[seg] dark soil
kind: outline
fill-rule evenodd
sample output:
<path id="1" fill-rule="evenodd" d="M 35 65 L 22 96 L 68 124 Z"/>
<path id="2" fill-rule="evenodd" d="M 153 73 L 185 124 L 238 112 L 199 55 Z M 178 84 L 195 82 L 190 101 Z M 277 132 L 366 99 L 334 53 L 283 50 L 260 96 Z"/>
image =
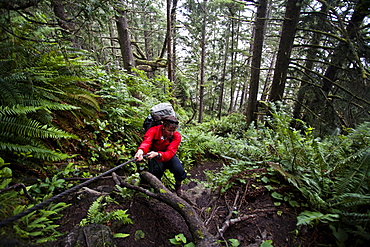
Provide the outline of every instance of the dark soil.
<path id="1" fill-rule="evenodd" d="M 266 189 L 261 182 L 254 178 L 247 178 L 243 184 L 232 187 L 222 194 L 215 193 L 215 189 L 205 188 L 202 182 L 206 180 L 205 171 L 218 171 L 222 165 L 218 163 L 207 162 L 194 168 L 189 173 L 189 178 L 184 186 L 184 198 L 191 203 L 202 219 L 211 234 L 217 235 L 221 229 L 225 229 L 223 235 L 219 238 L 222 246 L 231 246 L 230 241 L 228 245 L 224 242 L 233 239 L 237 239 L 241 246 L 260 246 L 264 241 L 271 240 L 273 246 L 335 246 L 335 241 L 327 228 L 296 228 L 296 218 L 301 209 L 292 207 L 284 203 L 279 206 L 274 205 L 275 200 L 270 196 L 271 192 Z M 163 203 L 137 192 L 131 199 L 123 200 L 121 196 L 110 194 L 120 205 L 111 204 L 110 209 L 122 209 L 127 211 L 134 223 L 123 225 L 115 223 L 108 223 L 113 233 L 121 233 L 130 234 L 129 237 L 116 239 L 116 246 L 121 247 L 126 246 L 133 247 L 172 246 L 169 240 L 179 234 L 184 234 L 190 243 L 192 238 L 184 219 L 174 209 Z M 86 215 L 91 203 L 98 197 L 79 194 L 64 199 L 72 205 L 63 212 L 63 216 L 58 231 L 68 233 L 72 231 Z M 115 187 L 113 180 L 100 181 L 99 188 L 89 187 L 98 190 L 111 190 Z M 237 212 L 232 214 L 232 220 L 244 216 L 244 219 L 225 228 L 225 221 L 232 211 Z M 66 246 L 62 237 L 54 246 Z M 284 189 L 289 190 L 289 186 Z"/>

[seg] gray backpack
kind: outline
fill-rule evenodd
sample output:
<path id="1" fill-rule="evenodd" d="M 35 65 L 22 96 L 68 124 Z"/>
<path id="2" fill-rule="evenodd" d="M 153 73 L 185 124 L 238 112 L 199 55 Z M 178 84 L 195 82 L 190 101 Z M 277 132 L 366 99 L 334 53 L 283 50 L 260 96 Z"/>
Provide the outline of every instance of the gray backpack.
<path id="1" fill-rule="evenodd" d="M 176 114 L 171 104 L 169 103 L 161 103 L 154 106 L 150 109 L 150 114 L 144 121 L 143 126 L 143 130 L 146 131 L 150 128 L 154 126 L 159 125 L 162 123 L 162 119 L 168 116 L 175 116 L 176 118 Z"/>

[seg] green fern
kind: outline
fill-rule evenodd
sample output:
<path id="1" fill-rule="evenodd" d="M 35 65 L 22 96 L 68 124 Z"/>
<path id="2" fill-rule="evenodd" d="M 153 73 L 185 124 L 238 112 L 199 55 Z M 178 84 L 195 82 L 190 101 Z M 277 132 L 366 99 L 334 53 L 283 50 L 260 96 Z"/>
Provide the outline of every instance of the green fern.
<path id="1" fill-rule="evenodd" d="M 35 211 L 23 217 L 19 220 L 14 223 L 13 227 L 16 232 L 20 237 L 29 239 L 31 238 L 38 243 L 54 240 L 63 234 L 57 231 L 56 228 L 60 226 L 52 223 L 54 221 L 60 219 L 63 215 L 57 213 L 71 205 L 61 202 L 56 204 L 52 203 L 45 210 Z M 18 205 L 13 211 L 14 216 L 15 215 L 35 205 L 21 205 L 23 206 Z"/>
<path id="2" fill-rule="evenodd" d="M 23 116 L 12 117 L 6 116 L 0 116 L 0 130 L 6 135 L 16 135 L 34 137 L 43 139 L 48 138 L 77 138 L 77 136 L 58 129 L 54 127 L 50 127 L 46 125 L 42 125 L 42 124 L 34 120 L 28 119 Z"/>
<path id="3" fill-rule="evenodd" d="M 0 155 L 7 157 L 7 161 L 12 161 L 18 157 L 31 157 L 43 160 L 54 161 L 64 159 L 70 156 L 51 150 L 41 143 L 48 139 L 77 138 L 77 136 L 62 130 L 53 121 L 58 114 L 62 115 L 66 111 L 72 112 L 76 119 L 81 117 L 94 119 L 100 108 L 93 87 L 97 86 L 84 76 L 86 70 L 79 69 L 87 63 L 81 59 L 81 53 L 76 57 L 73 52 L 64 54 L 56 52 L 58 49 L 34 46 L 30 47 L 25 44 L 21 49 L 13 49 L 12 44 L 4 42 L 0 46 L 0 61 L 4 66 L 0 68 L 0 134 L 1 138 Z M 17 60 L 9 59 L 17 56 Z"/>
<path id="4" fill-rule="evenodd" d="M 307 210 L 303 212 L 297 217 L 298 223 L 297 221 L 297 226 L 302 225 L 316 225 L 320 222 L 327 223 L 338 221 L 339 217 L 339 215 L 337 214 L 325 214 L 325 215 L 319 212 L 316 212 L 308 211 Z"/>
<path id="5" fill-rule="evenodd" d="M 105 209 L 108 204 L 108 202 L 113 202 L 113 200 L 108 196 L 100 196 L 95 200 L 89 208 L 87 213 L 87 217 L 81 220 L 80 223 L 81 226 L 84 226 L 88 224 L 104 224 L 109 221 L 115 221 L 119 222 L 123 224 L 133 224 L 132 220 L 128 217 L 127 210 L 115 210 L 108 212 L 105 211 Z M 106 202 L 102 203 L 104 199 Z"/>

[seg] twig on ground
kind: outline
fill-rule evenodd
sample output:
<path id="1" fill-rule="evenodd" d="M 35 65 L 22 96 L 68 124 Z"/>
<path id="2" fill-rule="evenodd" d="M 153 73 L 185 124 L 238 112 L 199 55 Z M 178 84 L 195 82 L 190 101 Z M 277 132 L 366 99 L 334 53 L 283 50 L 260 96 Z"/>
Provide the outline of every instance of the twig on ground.
<path id="1" fill-rule="evenodd" d="M 257 215 L 256 214 L 253 214 L 249 215 L 244 215 L 234 219 L 229 219 L 225 221 L 221 229 L 219 229 L 219 233 L 222 238 L 224 232 L 231 226 L 237 223 L 248 219 L 251 218 L 257 217 Z"/>
<path id="2" fill-rule="evenodd" d="M 213 209 L 211 214 L 209 218 L 206 220 L 204 224 L 206 225 L 210 224 L 209 223 L 212 219 L 217 211 L 220 207 L 219 205 L 218 207 Z"/>
<path id="3" fill-rule="evenodd" d="M 234 199 L 233 205 L 234 206 L 230 207 L 225 199 L 226 204 L 228 205 L 229 213 L 226 218 L 220 230 L 218 227 L 219 231 L 218 231 L 220 236 L 223 237 L 223 234 L 230 225 L 231 220 L 232 222 L 231 216 L 232 218 L 233 213 L 236 209 L 236 207 L 235 206 L 238 200 L 239 196 L 239 190 L 238 190 L 236 195 Z"/>
<path id="4" fill-rule="evenodd" d="M 84 234 L 85 240 L 87 247 L 90 247 L 89 237 L 87 233 L 85 228 L 83 228 L 83 232 Z"/>
<path id="5" fill-rule="evenodd" d="M 250 180 L 248 180 L 248 182 L 246 186 L 241 200 L 239 204 L 238 209 L 239 210 L 242 205 L 244 200 L 245 200 L 246 194 L 248 190 L 250 182 Z"/>
<path id="6" fill-rule="evenodd" d="M 122 180 L 121 177 L 120 177 L 114 172 L 112 172 L 112 178 L 114 181 L 116 185 L 121 185 L 122 184 Z"/>
<path id="7" fill-rule="evenodd" d="M 21 187 L 21 188 L 26 196 L 32 201 L 35 201 L 28 192 L 26 186 L 22 183 L 17 183 L 19 184 L 15 184 L 11 186 L 10 186 L 7 188 L 0 190 L 0 194 L 7 191 Z"/>
<path id="8" fill-rule="evenodd" d="M 97 196 L 104 196 L 109 194 L 110 193 L 103 192 L 99 192 L 95 190 L 91 189 L 87 187 L 84 187 L 80 190 L 82 191 L 77 192 L 77 194 L 81 194 L 85 192 L 89 193 L 89 194 Z"/>

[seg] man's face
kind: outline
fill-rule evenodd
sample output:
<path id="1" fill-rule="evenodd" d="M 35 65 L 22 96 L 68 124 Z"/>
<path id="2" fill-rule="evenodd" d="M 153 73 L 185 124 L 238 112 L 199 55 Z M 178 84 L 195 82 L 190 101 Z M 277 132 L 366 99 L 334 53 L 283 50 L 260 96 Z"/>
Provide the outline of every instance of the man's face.
<path id="1" fill-rule="evenodd" d="M 168 138 L 172 137 L 177 128 L 177 126 L 175 126 L 169 125 L 171 126 L 167 126 L 163 128 L 163 136 L 167 138 Z"/>

